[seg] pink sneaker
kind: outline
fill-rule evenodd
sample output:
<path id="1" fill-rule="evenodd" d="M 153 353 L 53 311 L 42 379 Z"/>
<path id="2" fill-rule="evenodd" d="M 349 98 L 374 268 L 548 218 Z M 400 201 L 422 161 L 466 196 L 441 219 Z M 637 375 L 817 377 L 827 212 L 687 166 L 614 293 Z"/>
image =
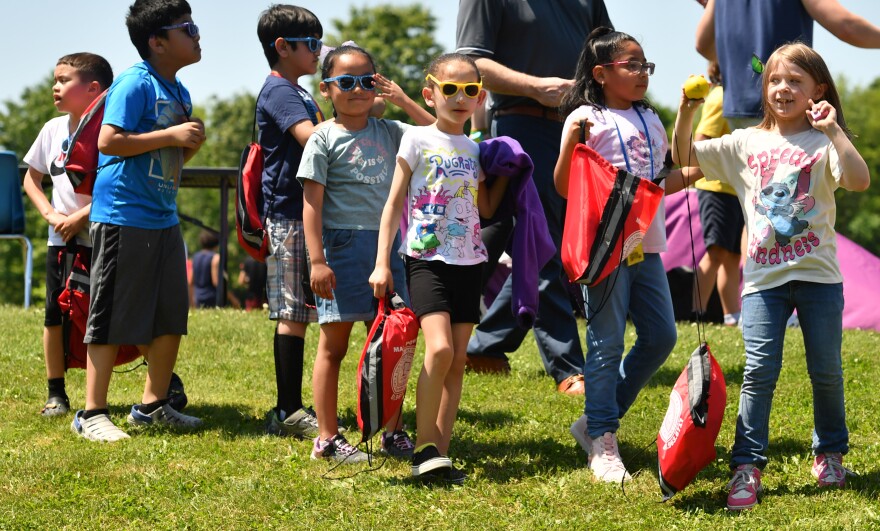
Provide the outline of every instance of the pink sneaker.
<path id="1" fill-rule="evenodd" d="M 812 466 L 812 474 L 818 481 L 818 486 L 823 487 L 835 486 L 844 487 L 847 475 L 853 475 L 853 472 L 846 468 L 842 464 L 843 458 L 841 453 L 826 453 L 815 456 L 814 462 Z"/>
<path id="2" fill-rule="evenodd" d="M 732 480 L 727 484 L 730 489 L 727 501 L 727 509 L 734 511 L 749 509 L 755 506 L 758 501 L 758 495 L 762 492 L 761 481 L 761 471 L 753 465 L 749 464 L 740 465 L 736 468 Z"/>

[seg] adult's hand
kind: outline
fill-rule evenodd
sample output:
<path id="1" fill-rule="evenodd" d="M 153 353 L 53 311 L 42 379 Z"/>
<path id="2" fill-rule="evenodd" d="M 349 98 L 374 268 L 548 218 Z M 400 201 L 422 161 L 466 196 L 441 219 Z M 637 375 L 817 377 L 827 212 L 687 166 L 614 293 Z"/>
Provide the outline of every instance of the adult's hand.
<path id="1" fill-rule="evenodd" d="M 545 78 L 536 78 L 538 82 L 535 87 L 536 92 L 534 99 L 546 107 L 558 107 L 561 102 L 564 95 L 574 84 L 574 80 L 555 77 L 547 77 Z"/>

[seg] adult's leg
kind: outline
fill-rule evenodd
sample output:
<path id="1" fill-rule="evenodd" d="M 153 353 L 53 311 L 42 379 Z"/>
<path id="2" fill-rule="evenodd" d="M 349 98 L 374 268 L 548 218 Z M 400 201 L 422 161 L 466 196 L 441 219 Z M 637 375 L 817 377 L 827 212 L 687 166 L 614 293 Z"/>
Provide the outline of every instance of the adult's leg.
<path id="1" fill-rule="evenodd" d="M 547 372 L 558 383 L 572 375 L 581 373 L 584 357 L 568 293 L 564 283 L 561 259 L 558 251 L 539 273 L 539 306 L 533 330 L 538 348 Z M 556 192 L 552 176 L 558 156 L 562 127 L 558 122 L 523 116 L 510 115 L 500 117 L 493 122 L 494 134 L 511 136 L 519 141 L 523 148 L 531 157 L 535 166 L 533 178 L 541 200 L 551 237 L 556 247 L 560 248 L 565 212 L 565 201 Z M 511 310 L 512 279 L 508 278 L 492 305 L 477 327 L 467 349 L 469 356 L 495 355 L 516 350 L 528 331 L 517 326 Z"/>

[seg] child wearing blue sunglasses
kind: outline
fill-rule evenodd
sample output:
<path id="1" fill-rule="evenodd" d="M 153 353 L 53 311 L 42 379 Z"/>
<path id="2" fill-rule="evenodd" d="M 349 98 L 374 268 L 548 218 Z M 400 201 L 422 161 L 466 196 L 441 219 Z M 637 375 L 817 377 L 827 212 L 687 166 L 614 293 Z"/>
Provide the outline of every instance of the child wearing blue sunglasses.
<path id="1" fill-rule="evenodd" d="M 373 118 L 371 112 L 376 97 L 396 103 L 420 124 L 432 123 L 433 117 L 405 95 L 396 84 L 376 73 L 372 58 L 366 51 L 354 46 L 340 46 L 327 54 L 323 62 L 321 94 L 332 101 L 335 119 L 316 129 L 307 142 L 297 175 L 304 188 L 303 224 L 311 267 L 310 284 L 315 294 L 320 334 L 313 372 L 313 394 L 320 433 L 314 441 L 312 457 L 348 463 L 366 460 L 368 456 L 348 443 L 338 432 L 337 402 L 340 365 L 348 349 L 350 334 L 355 322 L 372 322 L 377 310 L 377 302 L 368 281 L 376 255 L 380 214 L 389 192 L 394 168 L 395 155 L 404 132 L 409 126 L 397 121 Z M 389 456 L 410 458 L 414 447 L 398 416 L 385 427 L 380 446 Z M 389 255 L 401 297 L 407 300 L 403 264 L 395 252 Z"/>

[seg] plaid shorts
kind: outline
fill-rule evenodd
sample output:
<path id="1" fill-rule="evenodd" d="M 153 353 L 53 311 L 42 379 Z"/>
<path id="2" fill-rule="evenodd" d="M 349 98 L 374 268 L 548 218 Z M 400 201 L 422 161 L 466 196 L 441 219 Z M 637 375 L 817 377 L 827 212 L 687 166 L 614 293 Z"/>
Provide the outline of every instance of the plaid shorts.
<path id="1" fill-rule="evenodd" d="M 280 319 L 304 323 L 317 321 L 316 310 L 305 305 L 302 284 L 303 277 L 306 273 L 305 239 L 302 220 L 270 220 L 265 223 L 269 234 L 270 254 L 266 259 L 267 269 L 267 293 L 270 319 L 275 320 Z"/>

